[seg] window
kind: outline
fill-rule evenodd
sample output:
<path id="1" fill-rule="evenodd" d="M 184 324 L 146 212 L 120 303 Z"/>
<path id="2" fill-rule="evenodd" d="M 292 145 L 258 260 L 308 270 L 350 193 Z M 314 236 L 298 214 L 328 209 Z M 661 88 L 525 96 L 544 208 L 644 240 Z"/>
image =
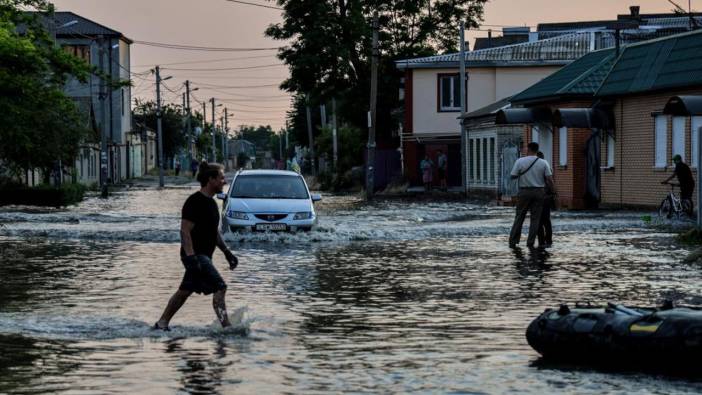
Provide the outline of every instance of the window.
<path id="1" fill-rule="evenodd" d="M 673 119 L 672 142 L 672 156 L 680 155 L 685 162 L 685 134 L 686 118 L 682 116 L 674 116 Z"/>
<path id="2" fill-rule="evenodd" d="M 490 171 L 489 173 L 490 183 L 493 184 L 495 183 L 495 164 L 496 160 L 495 149 L 495 138 L 493 137 L 494 138 L 490 138 L 490 147 L 489 156 L 490 154 L 489 161 Z"/>
<path id="3" fill-rule="evenodd" d="M 568 129 L 565 127 L 561 127 L 559 130 L 559 166 L 566 166 L 568 157 Z"/>
<path id="4" fill-rule="evenodd" d="M 496 165 L 497 161 L 496 152 L 496 139 L 493 134 L 491 135 L 482 134 L 477 136 L 471 136 L 468 141 L 469 157 L 469 162 L 468 181 L 472 184 L 476 184 L 486 186 L 496 186 Z"/>
<path id="5" fill-rule="evenodd" d="M 693 116 L 691 120 L 691 157 L 692 155 L 691 162 L 693 167 L 698 167 L 698 158 L 699 154 L 698 147 L 698 142 L 700 130 L 702 126 L 702 116 Z"/>
<path id="6" fill-rule="evenodd" d="M 610 135 L 608 133 L 607 138 L 607 162 L 606 167 L 610 168 L 614 167 L 615 147 L 615 142 L 614 138 Z"/>
<path id="7" fill-rule="evenodd" d="M 438 78 L 439 80 L 439 111 L 461 111 L 460 94 L 460 81 L 459 74 L 439 74 Z"/>
<path id="8" fill-rule="evenodd" d="M 90 63 L 90 47 L 87 45 L 64 45 L 62 47 L 64 51 L 75 56 L 84 60 L 88 63 Z"/>
<path id="9" fill-rule="evenodd" d="M 664 168 L 667 164 L 667 157 L 666 153 L 667 149 L 667 116 L 663 115 L 656 115 L 655 118 L 655 167 Z"/>

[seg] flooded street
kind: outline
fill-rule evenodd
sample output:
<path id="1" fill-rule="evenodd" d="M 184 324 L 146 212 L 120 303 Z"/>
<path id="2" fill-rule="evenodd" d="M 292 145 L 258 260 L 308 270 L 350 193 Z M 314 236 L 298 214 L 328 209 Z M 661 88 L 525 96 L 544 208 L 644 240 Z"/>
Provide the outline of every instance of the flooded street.
<path id="1" fill-rule="evenodd" d="M 221 253 L 215 252 L 215 263 L 228 285 L 227 304 L 236 324 L 234 330 L 223 331 L 215 321 L 210 297 L 193 296 L 173 319 L 171 333 L 150 330 L 184 273 L 178 257 L 180 210 L 185 199 L 195 189 L 185 188 L 118 192 L 106 201 L 91 197 L 79 206 L 63 210 L 10 207 L 0 209 L 0 251 L 0 393 L 324 393 L 328 392 L 529 393 L 700 393 L 702 384 L 696 380 L 631 372 L 612 372 L 575 367 L 544 365 L 525 341 L 525 328 L 544 308 L 581 301 L 652 305 L 668 298 L 686 304 L 702 304 L 702 267 L 681 263 L 688 250 L 673 242 L 673 234 L 655 232 L 644 225 L 641 212 L 556 212 L 554 219 L 554 248 L 541 252 L 508 249 L 507 237 L 515 209 L 456 202 L 381 201 L 368 206 L 355 196 L 326 196 L 318 206 L 321 226 L 313 232 L 298 234 L 227 234 L 228 245 L 240 258 L 239 268 L 230 272 Z"/>

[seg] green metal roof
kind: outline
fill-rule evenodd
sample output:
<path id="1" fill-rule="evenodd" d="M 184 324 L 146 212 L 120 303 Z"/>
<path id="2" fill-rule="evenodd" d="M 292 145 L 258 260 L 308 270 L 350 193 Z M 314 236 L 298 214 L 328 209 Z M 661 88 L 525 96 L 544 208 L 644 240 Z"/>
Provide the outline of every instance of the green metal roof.
<path id="1" fill-rule="evenodd" d="M 513 103 L 537 101 L 556 97 L 582 95 L 593 96 L 611 68 L 615 58 L 613 49 L 606 49 L 591 52 L 581 57 L 518 94 L 511 99 Z"/>
<path id="2" fill-rule="evenodd" d="M 702 85 L 702 30 L 690 32 L 637 44 L 626 47 L 597 92 L 597 96 L 622 95 L 640 92 L 695 85 Z"/>

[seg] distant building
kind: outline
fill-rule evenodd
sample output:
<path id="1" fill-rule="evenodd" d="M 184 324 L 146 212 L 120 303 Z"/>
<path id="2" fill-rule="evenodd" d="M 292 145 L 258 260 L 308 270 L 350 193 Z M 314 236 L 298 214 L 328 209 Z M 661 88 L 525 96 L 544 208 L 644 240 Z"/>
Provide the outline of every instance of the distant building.
<path id="1" fill-rule="evenodd" d="M 143 143 L 140 134 L 131 133 L 131 87 L 125 86 L 110 90 L 97 75 L 92 75 L 86 84 L 73 79 L 66 84 L 65 93 L 74 99 L 89 118 L 98 139 L 97 144 L 86 144 L 80 152 L 75 165 L 78 181 L 85 183 L 99 182 L 100 175 L 99 140 L 100 133 L 106 133 L 108 141 L 108 181 L 118 182 L 134 174 L 134 167 L 128 164 L 135 162 L 130 156 L 134 151 L 130 146 Z M 48 28 L 55 37 L 58 44 L 66 51 L 86 61 L 116 81 L 130 80 L 130 46 L 133 42 L 121 33 L 72 12 L 55 12 L 53 21 L 49 21 Z"/>

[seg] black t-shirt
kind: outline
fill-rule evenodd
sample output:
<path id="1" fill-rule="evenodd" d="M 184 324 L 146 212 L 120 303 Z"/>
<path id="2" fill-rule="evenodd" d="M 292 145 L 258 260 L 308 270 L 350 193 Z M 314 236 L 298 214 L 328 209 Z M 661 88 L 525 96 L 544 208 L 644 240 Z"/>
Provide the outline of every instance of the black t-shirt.
<path id="1" fill-rule="evenodd" d="M 191 232 L 191 237 L 195 255 L 205 255 L 211 258 L 214 252 L 216 246 L 219 221 L 219 211 L 215 200 L 198 191 L 190 196 L 186 201 L 182 209 L 182 219 L 193 222 L 194 226 Z M 181 246 L 181 256 L 185 256 L 185 251 Z"/>
<path id="2" fill-rule="evenodd" d="M 690 170 L 689 166 L 682 162 L 678 162 L 675 166 L 675 174 L 677 178 L 680 185 L 681 190 L 690 190 L 694 189 L 694 181 L 691 170 Z"/>

